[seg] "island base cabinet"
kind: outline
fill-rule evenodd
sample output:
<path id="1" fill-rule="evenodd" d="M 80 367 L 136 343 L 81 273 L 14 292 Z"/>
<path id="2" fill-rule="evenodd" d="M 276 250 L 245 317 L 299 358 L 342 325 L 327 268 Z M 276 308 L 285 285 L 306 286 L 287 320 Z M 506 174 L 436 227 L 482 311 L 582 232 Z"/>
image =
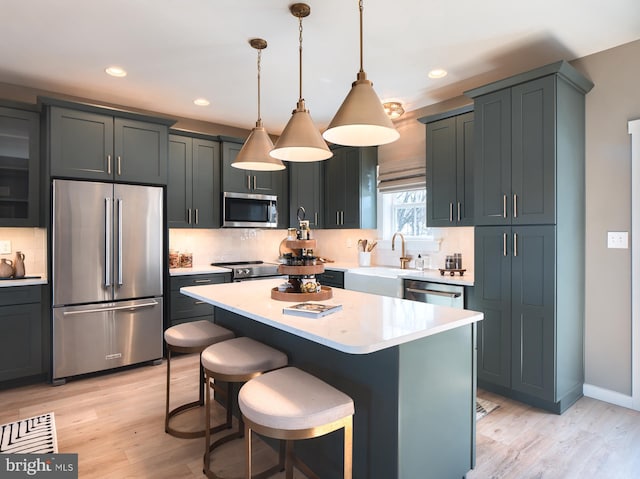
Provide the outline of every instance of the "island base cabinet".
<path id="1" fill-rule="evenodd" d="M 239 336 L 248 336 L 285 352 L 291 366 L 296 366 L 327 382 L 350 396 L 355 403 L 353 455 L 353 477 L 376 479 L 407 478 L 435 479 L 464 477 L 474 465 L 475 439 L 475 325 L 469 325 L 368 354 L 347 354 L 279 330 L 220 308 L 215 308 L 215 322 L 234 331 Z M 335 433 L 315 439 L 295 442 L 296 453 L 323 479 L 342 478 L 342 435 Z"/>

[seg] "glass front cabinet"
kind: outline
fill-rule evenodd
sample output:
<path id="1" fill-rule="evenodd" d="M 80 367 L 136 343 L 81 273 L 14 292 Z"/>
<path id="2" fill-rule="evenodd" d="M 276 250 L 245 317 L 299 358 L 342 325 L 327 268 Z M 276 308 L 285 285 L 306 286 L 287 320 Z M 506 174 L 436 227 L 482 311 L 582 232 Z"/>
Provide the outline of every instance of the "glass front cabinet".
<path id="1" fill-rule="evenodd" d="M 39 191 L 38 187 L 39 169 L 39 114 L 28 106 L 23 109 L 19 107 L 0 105 L 0 226 L 38 226 L 39 220 Z"/>

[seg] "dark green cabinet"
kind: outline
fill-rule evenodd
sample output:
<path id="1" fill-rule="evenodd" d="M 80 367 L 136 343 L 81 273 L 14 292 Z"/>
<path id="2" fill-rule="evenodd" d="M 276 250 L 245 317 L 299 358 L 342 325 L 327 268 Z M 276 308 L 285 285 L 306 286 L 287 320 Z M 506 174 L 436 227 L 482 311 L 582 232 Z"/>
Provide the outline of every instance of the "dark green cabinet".
<path id="1" fill-rule="evenodd" d="M 473 141 L 474 129 L 473 112 L 466 113 L 440 119 L 426 123 L 427 219 L 427 225 L 431 227 L 464 226 L 472 225 L 474 220 L 473 209 L 473 155 L 474 145 Z"/>
<path id="2" fill-rule="evenodd" d="M 288 174 L 287 169 L 276 171 L 258 171 L 238 169 L 231 166 L 242 147 L 242 143 L 237 143 L 229 141 L 222 141 L 222 192 L 248 193 L 274 195 L 278 197 L 278 228 L 287 228 L 289 219 L 288 194 Z"/>
<path id="3" fill-rule="evenodd" d="M 219 142 L 196 137 L 192 137 L 180 135 L 169 135 L 169 174 L 167 190 L 168 202 L 167 206 L 168 224 L 170 228 L 218 228 L 220 224 L 220 147 Z"/>
<path id="4" fill-rule="evenodd" d="M 0 381 L 14 380 L 43 374 L 43 342 L 41 298 L 41 286 L 0 287 Z"/>
<path id="5" fill-rule="evenodd" d="M 39 226 L 39 204 L 40 200 L 38 183 L 39 179 L 39 116 L 37 112 L 24 109 L 0 106 L 0 226 Z"/>
<path id="6" fill-rule="evenodd" d="M 324 227 L 332 229 L 375 229 L 377 222 L 377 208 L 376 204 L 377 194 L 376 176 L 377 156 L 377 147 L 340 147 L 332 150 L 334 155 L 331 159 L 324 161 L 324 184 L 325 208 Z"/>
<path id="7" fill-rule="evenodd" d="M 475 207 L 476 214 L 475 223 L 479 225 L 518 224 L 551 224 L 556 222 L 556 137 L 559 127 L 556 117 L 556 109 L 563 106 L 557 92 L 557 76 L 551 75 L 480 97 L 475 100 L 476 123 L 476 187 L 478 191 Z"/>
<path id="8" fill-rule="evenodd" d="M 475 237 L 476 277 L 483 279 L 476 283 L 474 290 L 475 300 L 473 307 L 483 311 L 485 317 L 478 329 L 478 379 L 514 390 L 550 402 L 555 402 L 556 343 L 555 292 L 556 227 L 552 225 L 536 226 L 498 227 L 477 227 Z"/>
<path id="9" fill-rule="evenodd" d="M 182 323 L 206 319 L 213 322 L 214 307 L 209 304 L 184 295 L 180 293 L 180 288 L 184 287 L 211 284 L 217 284 L 231 281 L 231 272 L 227 273 L 199 274 L 174 276 L 170 277 L 170 319 L 167 328 Z"/>
<path id="10" fill-rule="evenodd" d="M 583 336 L 584 332 L 584 236 L 585 220 L 584 95 L 592 88 L 593 84 L 566 62 L 558 62 L 467 92 L 474 99 L 475 125 L 475 285 L 469 308 L 482 311 L 485 317 L 478 329 L 478 382 L 479 386 L 558 413 L 562 412 L 581 396 L 584 379 Z"/>
<path id="11" fill-rule="evenodd" d="M 108 181 L 112 180 L 126 182 L 164 185 L 167 181 L 168 131 L 167 125 L 129 118 L 124 118 L 93 111 L 76 110 L 51 105 L 49 113 L 50 176 Z"/>
<path id="12" fill-rule="evenodd" d="M 303 208 L 305 219 L 309 221 L 312 229 L 324 228 L 324 192 L 323 188 L 324 174 L 323 162 L 311 162 L 307 163 L 299 162 L 290 162 L 286 165 L 289 171 L 289 227 L 298 227 L 298 220 L 299 208 Z"/>
<path id="13" fill-rule="evenodd" d="M 316 275 L 316 278 L 320 284 L 331 287 L 344 289 L 344 272 L 335 270 L 327 269 L 325 265 L 325 271 L 322 273 Z"/>

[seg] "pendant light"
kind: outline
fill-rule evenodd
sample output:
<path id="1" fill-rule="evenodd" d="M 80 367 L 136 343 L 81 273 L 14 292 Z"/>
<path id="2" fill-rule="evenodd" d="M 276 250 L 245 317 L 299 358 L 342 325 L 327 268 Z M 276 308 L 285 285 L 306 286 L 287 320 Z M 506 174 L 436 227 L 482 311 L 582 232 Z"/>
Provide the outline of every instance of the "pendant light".
<path id="1" fill-rule="evenodd" d="M 399 135 L 385 111 L 379 98 L 373 89 L 373 83 L 366 78 L 366 74 L 363 69 L 363 0 L 359 0 L 360 28 L 360 69 L 357 75 L 357 80 L 352 84 L 352 88 L 323 135 L 326 140 L 333 143 L 349 146 L 372 146 L 390 143 L 398 139 Z"/>
<path id="2" fill-rule="evenodd" d="M 315 126 L 307 109 L 302 94 L 302 19 L 310 14 L 310 7 L 303 3 L 295 3 L 290 6 L 290 11 L 299 21 L 299 98 L 296 109 L 292 112 L 292 116 L 283 131 L 270 155 L 275 158 L 282 160 L 296 162 L 308 162 L 324 160 L 330 158 L 332 154 L 319 131 Z"/>
<path id="3" fill-rule="evenodd" d="M 263 49 L 267 48 L 267 42 L 259 38 L 254 38 L 249 41 L 250 46 L 258 51 L 257 67 L 258 91 L 258 118 L 255 126 L 250 133 L 242 148 L 231 165 L 236 168 L 248 170 L 265 171 L 272 171 L 285 169 L 285 165 L 279 160 L 270 156 L 269 153 L 273 148 L 273 144 L 268 134 L 262 124 L 260 102 L 261 54 Z"/>

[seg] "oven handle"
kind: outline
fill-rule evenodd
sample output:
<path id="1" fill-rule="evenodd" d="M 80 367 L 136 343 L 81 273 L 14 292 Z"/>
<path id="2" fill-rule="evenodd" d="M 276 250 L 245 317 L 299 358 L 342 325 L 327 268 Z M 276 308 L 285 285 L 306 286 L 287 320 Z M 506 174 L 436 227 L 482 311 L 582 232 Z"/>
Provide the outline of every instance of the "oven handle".
<path id="1" fill-rule="evenodd" d="M 452 298 L 457 298 L 461 296 L 461 293 L 457 292 L 450 292 L 440 291 L 429 289 L 425 289 L 405 288 L 405 291 L 408 292 L 420 294 L 428 294 L 447 297 Z"/>

